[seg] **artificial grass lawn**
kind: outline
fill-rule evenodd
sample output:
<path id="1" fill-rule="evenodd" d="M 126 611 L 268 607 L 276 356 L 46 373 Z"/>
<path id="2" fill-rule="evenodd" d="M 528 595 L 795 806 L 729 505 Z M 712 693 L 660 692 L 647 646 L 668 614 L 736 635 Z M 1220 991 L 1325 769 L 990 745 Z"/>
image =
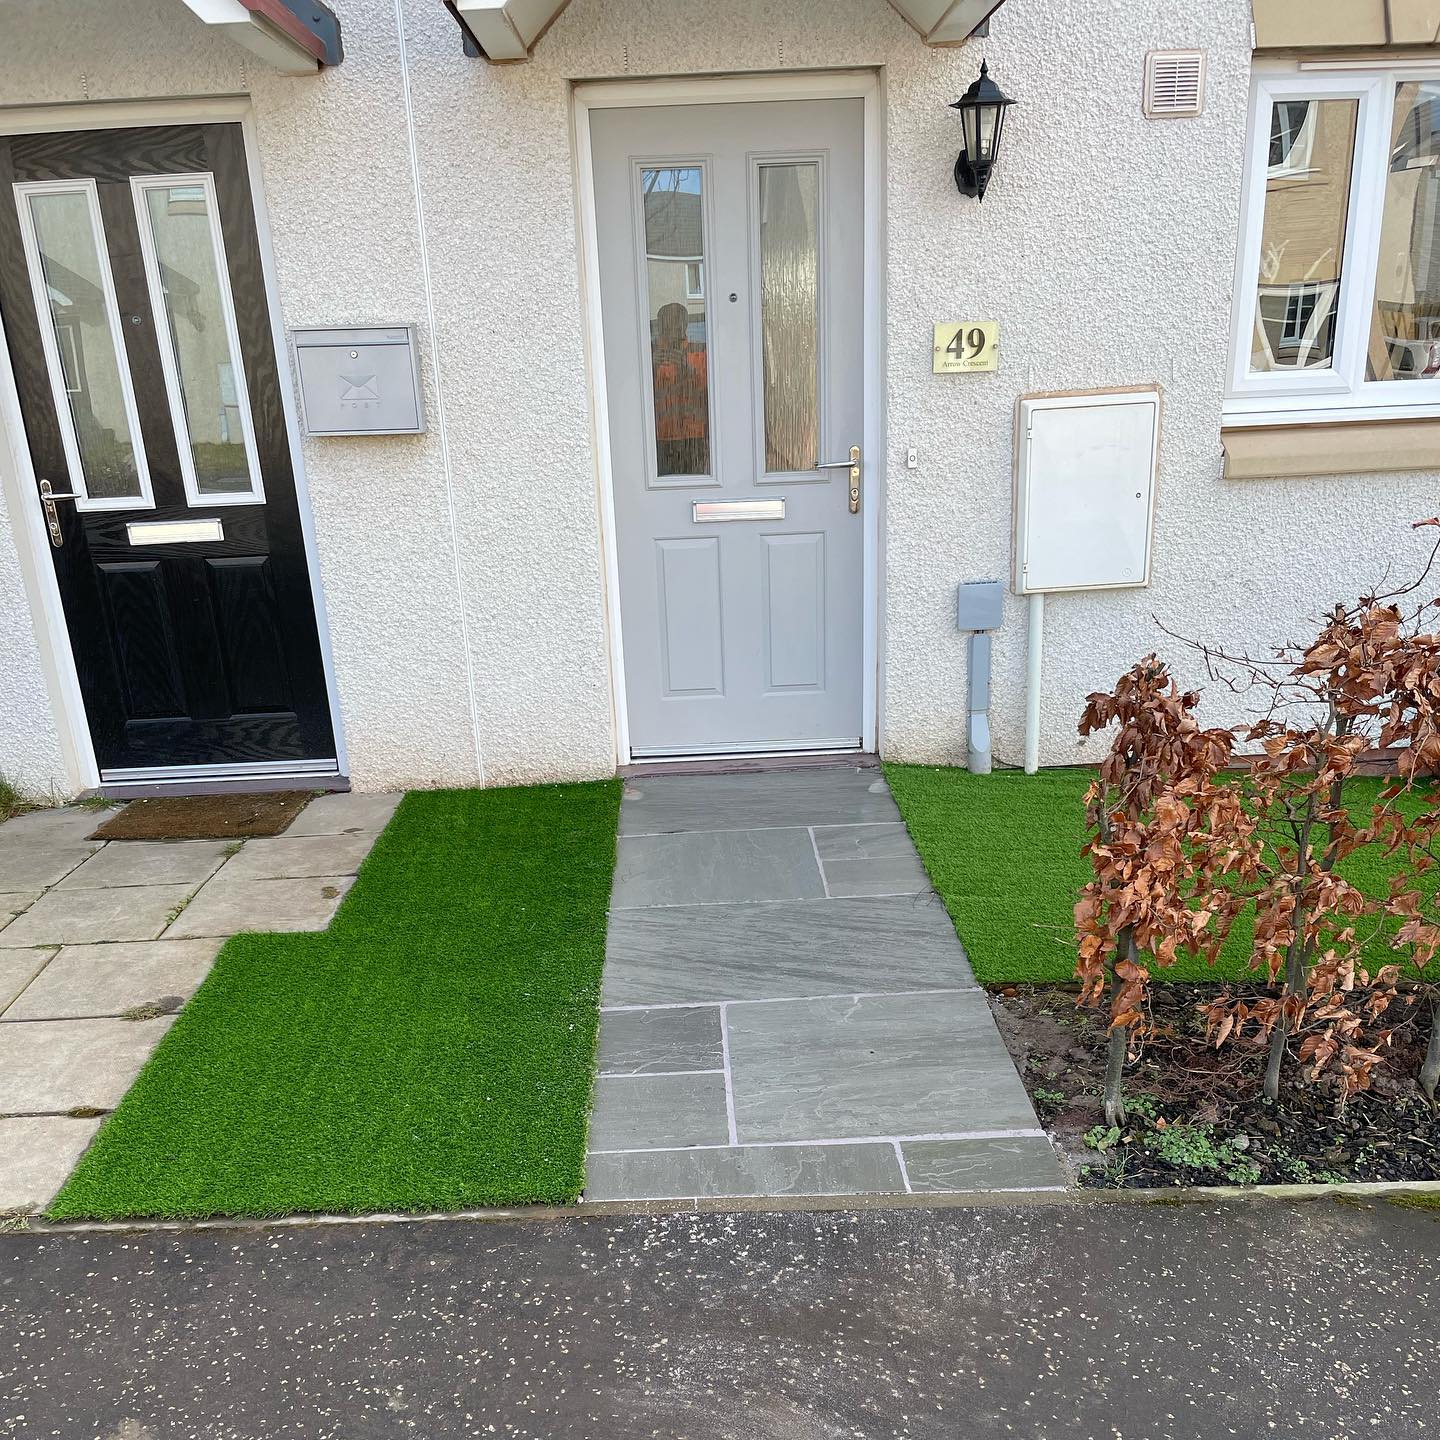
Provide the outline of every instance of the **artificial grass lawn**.
<path id="1" fill-rule="evenodd" d="M 1086 838 L 1083 796 L 1095 773 L 1089 769 L 1049 770 L 1030 776 L 1014 771 L 976 777 L 964 769 L 886 764 L 885 775 L 937 892 L 942 896 L 980 983 L 1055 983 L 1073 979 L 1075 958 L 1073 906 L 1092 871 L 1080 852 Z M 1244 977 L 1253 927 L 1249 915 L 1239 917 L 1217 966 L 1183 958 L 1172 968 L 1154 972 L 1164 980 L 1211 980 Z M 1363 852 L 1350 858 L 1339 871 L 1370 895 L 1383 896 L 1396 863 Z M 1371 802 L 1382 781 L 1361 778 L 1346 787 L 1355 802 Z M 1378 939 L 1366 951 L 1373 964 L 1398 958 Z M 1423 801 L 1416 797 L 1404 803 L 1418 807 Z"/>
<path id="2" fill-rule="evenodd" d="M 431 1210 L 572 1200 L 580 1193 L 620 792 L 618 781 L 598 784 L 412 793 L 403 800 L 326 933 L 243 934 L 228 941 L 213 968 L 48 1211 L 55 1219 Z"/>

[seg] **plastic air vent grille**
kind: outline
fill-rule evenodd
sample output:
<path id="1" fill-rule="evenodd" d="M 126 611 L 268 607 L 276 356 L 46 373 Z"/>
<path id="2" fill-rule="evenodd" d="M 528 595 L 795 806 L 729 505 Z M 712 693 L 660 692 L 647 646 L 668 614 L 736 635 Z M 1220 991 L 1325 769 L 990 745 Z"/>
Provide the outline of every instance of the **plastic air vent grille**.
<path id="1" fill-rule="evenodd" d="M 1201 51 L 1156 51 L 1148 54 L 1146 60 L 1144 94 L 1144 113 L 1151 118 L 1191 117 L 1199 115 L 1203 107 L 1205 56 Z"/>

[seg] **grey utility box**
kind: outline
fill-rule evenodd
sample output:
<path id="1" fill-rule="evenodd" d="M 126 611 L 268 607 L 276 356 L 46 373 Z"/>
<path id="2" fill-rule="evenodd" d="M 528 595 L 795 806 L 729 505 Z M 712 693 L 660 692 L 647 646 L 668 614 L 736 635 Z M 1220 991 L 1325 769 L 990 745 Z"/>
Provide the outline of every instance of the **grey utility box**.
<path id="1" fill-rule="evenodd" d="M 296 329 L 291 332 L 300 383 L 305 433 L 320 436 L 419 434 L 425 429 L 414 325 L 366 328 Z"/>
<path id="2" fill-rule="evenodd" d="M 1002 584 L 997 580 L 960 582 L 957 595 L 957 628 L 962 631 L 991 631 L 999 628 L 1002 616 L 1003 595 Z"/>

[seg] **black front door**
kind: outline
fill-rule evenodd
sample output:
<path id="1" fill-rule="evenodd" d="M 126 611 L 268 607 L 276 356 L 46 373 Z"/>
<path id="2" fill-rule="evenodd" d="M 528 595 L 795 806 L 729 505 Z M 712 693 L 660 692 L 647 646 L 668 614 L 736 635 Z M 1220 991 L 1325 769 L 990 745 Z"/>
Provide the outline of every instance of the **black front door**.
<path id="1" fill-rule="evenodd" d="M 333 770 L 336 753 L 240 126 L 202 124 L 0 138 L 0 306 L 79 679 L 102 777 L 114 780 L 145 770 Z"/>

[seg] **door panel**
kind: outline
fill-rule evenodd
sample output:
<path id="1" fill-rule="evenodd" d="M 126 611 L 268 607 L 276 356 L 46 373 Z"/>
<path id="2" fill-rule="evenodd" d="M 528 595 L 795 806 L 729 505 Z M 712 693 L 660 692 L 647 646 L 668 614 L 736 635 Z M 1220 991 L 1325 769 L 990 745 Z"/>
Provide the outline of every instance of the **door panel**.
<path id="1" fill-rule="evenodd" d="M 724 695 L 723 632 L 719 545 L 714 537 L 661 540 L 656 545 L 659 567 L 660 632 L 663 640 L 664 693 L 667 697 Z"/>
<path id="2" fill-rule="evenodd" d="M 767 680 L 769 689 L 823 689 L 825 676 L 825 599 L 824 534 L 803 535 L 771 535 L 764 537 L 765 562 L 764 587 Z"/>
<path id="3" fill-rule="evenodd" d="M 627 702 L 633 755 L 859 747 L 862 731 L 863 521 L 849 510 L 849 471 L 816 470 L 817 462 L 842 458 L 861 440 L 863 407 L 863 103 L 845 100 L 624 109 L 592 112 L 591 123 Z"/>
<path id="4" fill-rule="evenodd" d="M 207 124 L 0 138 L 0 312 L 16 375 L 35 473 L 53 491 L 52 557 L 101 774 L 234 766 L 333 768 L 335 744 L 240 127 Z"/>

